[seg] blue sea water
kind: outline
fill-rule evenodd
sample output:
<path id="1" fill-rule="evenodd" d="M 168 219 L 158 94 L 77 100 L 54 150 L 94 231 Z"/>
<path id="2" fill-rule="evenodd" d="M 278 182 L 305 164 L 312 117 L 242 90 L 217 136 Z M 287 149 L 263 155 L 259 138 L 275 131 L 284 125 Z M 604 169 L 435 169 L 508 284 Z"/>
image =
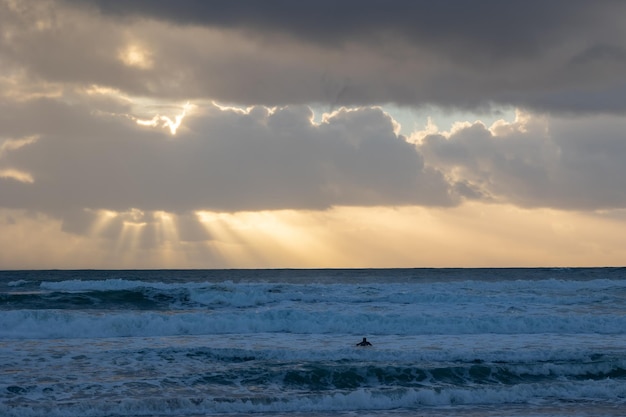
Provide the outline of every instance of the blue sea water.
<path id="1" fill-rule="evenodd" d="M 519 416 L 620 416 L 626 413 L 626 268 L 579 268 L 571 269 L 376 269 L 326 270 L 0 271 L 0 416 L 240 416 L 249 414 L 280 416 Z M 364 336 L 373 343 L 373 347 L 355 347 Z"/>

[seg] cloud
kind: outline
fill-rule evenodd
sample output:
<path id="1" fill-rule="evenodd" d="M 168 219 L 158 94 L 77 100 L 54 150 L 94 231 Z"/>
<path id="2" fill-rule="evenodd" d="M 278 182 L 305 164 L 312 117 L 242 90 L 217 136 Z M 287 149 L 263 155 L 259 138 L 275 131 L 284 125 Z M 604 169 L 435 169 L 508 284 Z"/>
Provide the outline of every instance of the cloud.
<path id="1" fill-rule="evenodd" d="M 151 1 L 46 1 L 30 3 L 2 0 L 0 50 L 5 66 L 31 80 L 82 86 L 94 84 L 117 89 L 127 94 L 182 100 L 214 99 L 223 102 L 267 106 L 317 103 L 333 108 L 391 103 L 416 107 L 432 105 L 458 109 L 484 110 L 500 106 L 511 106 L 557 113 L 619 113 L 625 110 L 623 73 L 626 68 L 626 26 L 623 22 L 626 4 L 614 1 L 534 0 L 521 3 L 486 0 L 475 2 L 445 1 L 321 1 L 283 2 L 230 1 L 204 2 L 188 0 L 181 2 Z"/>
<path id="2" fill-rule="evenodd" d="M 364 39 L 368 42 L 392 34 L 413 43 L 428 43 L 437 49 L 444 47 L 461 51 L 464 46 L 475 46 L 479 56 L 518 56 L 522 54 L 533 54 L 550 44 L 576 33 L 572 25 L 577 22 L 577 30 L 600 32 L 600 27 L 593 27 L 622 6 L 610 1 L 599 1 L 592 4 L 579 0 L 564 0 L 550 1 L 530 0 L 521 4 L 507 3 L 495 0 L 482 0 L 470 3 L 452 0 L 434 2 L 426 0 L 346 0 L 339 2 L 329 0 L 296 2 L 276 1 L 259 2 L 251 0 L 201 2 L 193 0 L 180 1 L 174 4 L 168 1 L 138 0 L 123 2 L 112 0 L 90 0 L 72 2 L 78 4 L 90 3 L 106 14 L 117 17 L 151 18 L 183 25 L 193 25 L 224 28 L 246 29 L 256 35 L 279 33 L 307 41 L 335 47 L 357 39 Z M 589 24 L 581 27 L 580 22 Z"/>
<path id="3" fill-rule="evenodd" d="M 497 202 L 511 203 L 526 207 L 547 207 L 574 210 L 593 210 L 622 208 L 626 206 L 626 185 L 622 179 L 626 177 L 626 168 L 622 162 L 626 156 L 626 119 L 616 116 L 598 116 L 582 118 L 552 118 L 520 113 L 514 123 L 500 122 L 489 128 L 479 122 L 460 126 L 451 132 L 425 136 L 419 149 L 427 162 L 465 186 L 476 196 Z"/>
<path id="4" fill-rule="evenodd" d="M 326 116 L 322 122 L 315 123 L 310 108 L 303 106 L 272 108 L 257 106 L 241 110 L 210 104 L 199 105 L 187 116 L 174 136 L 168 126 L 139 124 L 140 118 L 132 114 L 97 111 L 100 100 L 85 94 L 71 98 L 82 102 L 72 103 L 55 99 L 37 99 L 5 106 L 0 116 L 0 122 L 12 136 L 1 145 L 0 168 L 4 172 L 22 173 L 30 181 L 16 181 L 16 175 L 0 176 L 0 205 L 8 208 L 37 210 L 66 218 L 84 218 L 75 214 L 83 209 L 125 212 L 134 209 L 148 212 L 159 211 L 182 213 L 200 210 L 228 211 L 280 209 L 323 209 L 338 205 L 401 205 L 412 204 L 445 206 L 455 203 L 450 185 L 436 169 L 426 166 L 416 147 L 396 132 L 397 127 L 391 117 L 379 108 L 341 109 Z M 125 112 L 134 110 L 121 100 L 117 107 L 105 101 L 106 108 Z M 186 107 L 181 105 L 170 119 Z"/>
<path id="5" fill-rule="evenodd" d="M 397 122 L 379 107 L 341 108 L 317 122 L 308 106 L 236 108 L 202 101 L 195 105 L 159 106 L 119 95 L 119 91 L 94 87 L 71 90 L 60 97 L 0 98 L 0 120 L 4 136 L 0 143 L 0 207 L 40 211 L 64 219 L 65 230 L 86 230 L 100 209 L 126 213 L 134 209 L 147 213 L 141 222 L 156 224 L 151 214 L 158 211 L 183 214 L 201 210 L 228 212 L 291 209 L 325 209 L 336 206 L 454 206 L 467 199 L 516 204 L 520 206 L 586 210 L 626 207 L 625 169 L 622 162 L 626 156 L 626 121 L 618 116 L 559 117 L 520 112 L 514 122 L 499 121 L 490 128 L 479 122 L 459 124 L 451 132 L 439 132 L 433 125 L 410 140 L 399 134 Z M 170 129 L 176 119 L 177 130 Z"/>

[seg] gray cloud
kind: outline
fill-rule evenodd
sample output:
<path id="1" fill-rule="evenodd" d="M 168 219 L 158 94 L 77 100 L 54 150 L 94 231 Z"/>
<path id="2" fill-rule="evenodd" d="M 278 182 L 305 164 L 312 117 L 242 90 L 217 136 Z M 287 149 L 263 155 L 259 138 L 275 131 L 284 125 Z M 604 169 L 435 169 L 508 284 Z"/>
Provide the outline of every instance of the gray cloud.
<path id="1" fill-rule="evenodd" d="M 533 0 L 521 3 L 486 0 L 476 2 L 454 1 L 389 1 L 296 2 L 216 1 L 91 1 L 38 2 L 37 6 L 14 8 L 5 3 L 0 19 L 5 36 L 0 39 L 0 51 L 9 66 L 37 79 L 83 86 L 96 84 L 117 88 L 129 94 L 158 98 L 199 99 L 207 98 L 250 105 L 320 104 L 332 106 L 394 103 L 406 106 L 435 106 L 479 110 L 497 106 L 515 106 L 550 112 L 615 113 L 626 111 L 624 75 L 626 42 L 626 3 L 617 1 Z M 149 65 L 135 66 L 120 61 L 120 52 L 131 45 L 144 47 Z"/>
<path id="2" fill-rule="evenodd" d="M 188 115 L 176 136 L 171 136 L 168 130 L 137 125 L 127 114 L 132 109 L 122 100 L 106 100 L 77 95 L 75 105 L 56 99 L 33 99 L 18 104 L 5 101 L 0 120 L 10 138 L 0 142 L 0 171 L 10 169 L 32 175 L 33 183 L 0 176 L 0 207 L 40 211 L 64 219 L 64 230 L 73 232 L 86 231 L 101 208 L 126 213 L 108 226 L 114 235 L 125 220 L 157 225 L 153 212 L 163 210 L 180 214 L 181 238 L 191 241 L 208 238 L 189 213 L 196 210 L 247 211 L 270 209 L 322 209 L 339 205 L 400 205 L 451 206 L 465 199 L 512 203 L 521 206 L 589 210 L 626 207 L 626 170 L 622 161 L 626 158 L 625 121 L 617 116 L 598 116 L 572 119 L 527 115 L 513 123 L 501 123 L 490 130 L 479 122 L 456 130 L 447 137 L 438 134 L 427 136 L 415 146 L 396 133 L 392 118 L 378 108 L 341 109 L 319 124 L 313 123 L 311 110 L 304 105 L 273 109 L 258 105 L 244 112 L 205 104 Z M 118 112 L 94 111 L 100 107 Z M 18 138 L 28 138 L 11 146 Z M 129 210 L 140 209 L 141 215 Z"/>
<path id="3" fill-rule="evenodd" d="M 255 107 L 247 113 L 220 109 L 211 105 L 198 109 L 196 117 L 187 118 L 183 129 L 174 137 L 166 131 L 139 126 L 129 118 L 95 112 L 90 105 L 73 105 L 50 99 L 37 99 L 15 106 L 6 106 L 0 117 L 0 122 L 15 138 L 37 136 L 37 141 L 6 151 L 0 159 L 0 169 L 9 168 L 32 175 L 34 183 L 22 182 L 12 178 L 0 178 L 0 205 L 11 208 L 39 210 L 61 216 L 84 209 L 108 209 L 122 212 L 134 208 L 146 211 L 163 210 L 180 213 L 196 210 L 232 211 L 293 208 L 304 209 L 321 209 L 336 205 L 400 205 L 404 204 L 453 205 L 448 184 L 439 172 L 424 165 L 422 157 L 413 145 L 395 133 L 392 119 L 378 108 L 367 108 L 351 111 L 341 110 L 319 125 L 312 124 L 309 107 L 288 107 L 271 111 L 265 107 Z"/>
<path id="4" fill-rule="evenodd" d="M 185 0 L 174 3 L 168 1 L 136 0 L 124 2 L 113 0 L 90 0 L 73 2 L 79 4 L 91 3 L 104 13 L 117 17 L 154 18 L 179 24 L 244 29 L 256 34 L 271 33 L 283 33 L 300 39 L 336 47 L 346 42 L 363 39 L 369 42 L 386 35 L 393 34 L 415 44 L 431 44 L 436 50 L 442 47 L 461 52 L 466 59 L 474 55 L 499 58 L 532 55 L 546 48 L 550 43 L 563 41 L 580 30 L 596 32 L 594 26 L 599 25 L 616 10 L 621 10 L 618 1 L 598 1 L 591 4 L 583 0 L 530 0 L 520 3 L 485 0 L 470 2 L 455 0 L 443 0 L 435 2 L 423 0 L 346 0 L 339 2 L 331 0 L 293 2 L 280 0 L 260 2 L 252 0 L 218 1 Z M 468 53 L 464 46 L 471 46 L 477 50 Z"/>
<path id="5" fill-rule="evenodd" d="M 626 166 L 622 163 L 626 157 L 626 122 L 622 117 L 566 118 L 544 120 L 534 117 L 503 129 L 491 131 L 479 123 L 466 127 L 455 132 L 448 138 L 438 135 L 426 136 L 420 149 L 427 161 L 452 177 L 457 177 L 477 197 L 529 207 L 547 207 L 563 209 L 591 210 L 623 208 L 626 204 Z"/>

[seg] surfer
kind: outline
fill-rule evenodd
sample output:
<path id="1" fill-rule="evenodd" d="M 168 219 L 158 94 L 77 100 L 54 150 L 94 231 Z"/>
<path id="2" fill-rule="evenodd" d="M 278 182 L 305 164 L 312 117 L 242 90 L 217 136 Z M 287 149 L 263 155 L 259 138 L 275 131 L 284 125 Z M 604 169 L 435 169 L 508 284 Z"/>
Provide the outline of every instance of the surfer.
<path id="1" fill-rule="evenodd" d="M 366 337 L 363 337 L 363 340 L 355 345 L 358 346 L 372 346 L 372 344 L 368 341 L 367 341 Z"/>

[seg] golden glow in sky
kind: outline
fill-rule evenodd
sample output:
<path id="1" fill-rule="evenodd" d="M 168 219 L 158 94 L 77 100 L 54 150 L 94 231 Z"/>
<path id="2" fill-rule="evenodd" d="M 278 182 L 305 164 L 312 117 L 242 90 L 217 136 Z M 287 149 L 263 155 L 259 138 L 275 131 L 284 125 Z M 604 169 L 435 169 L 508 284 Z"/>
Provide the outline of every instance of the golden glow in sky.
<path id="1" fill-rule="evenodd" d="M 52 219 L 37 219 L 14 212 L 4 212 L 4 216 L 13 218 L 16 224 L 4 226 L 0 243 L 5 250 L 0 254 L 2 264 L 12 268 L 24 268 L 44 259 L 49 267 L 81 268 L 86 267 L 106 267 L 114 259 L 117 268 L 264 268 L 383 267 L 582 266 L 595 265 L 618 266 L 623 263 L 623 249 L 626 245 L 626 237 L 622 232 L 624 219 L 600 214 L 587 214 L 548 210 L 528 210 L 507 206 L 483 204 L 470 204 L 450 209 L 438 210 L 413 207 L 395 208 L 374 207 L 370 208 L 341 207 L 322 212 L 274 211 L 231 213 L 195 212 L 198 223 L 209 233 L 206 240 L 186 241 L 181 238 L 176 214 L 157 212 L 150 215 L 133 210 L 123 213 L 104 211 L 99 212 L 88 236 L 78 236 L 62 231 L 59 223 Z M 27 248 L 20 248 L 20 233 L 36 233 L 40 236 L 38 243 Z"/>

